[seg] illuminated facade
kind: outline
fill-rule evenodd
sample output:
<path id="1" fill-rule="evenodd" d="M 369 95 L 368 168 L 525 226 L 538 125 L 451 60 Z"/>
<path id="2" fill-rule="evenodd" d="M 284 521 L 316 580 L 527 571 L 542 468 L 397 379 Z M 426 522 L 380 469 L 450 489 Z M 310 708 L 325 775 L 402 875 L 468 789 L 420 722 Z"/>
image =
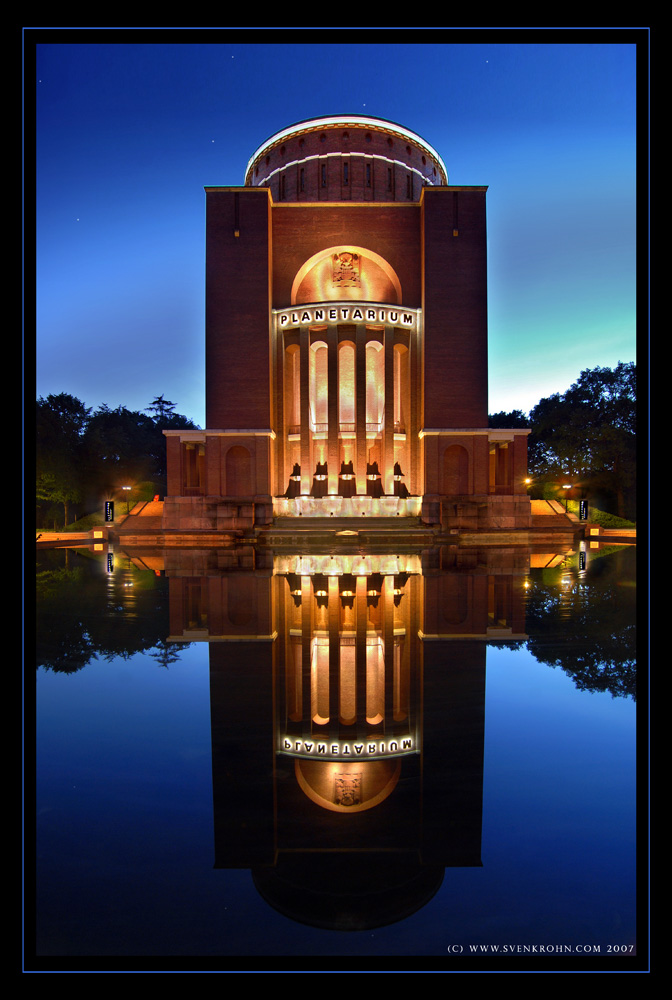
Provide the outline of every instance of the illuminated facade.
<path id="1" fill-rule="evenodd" d="M 209 643 L 215 867 L 250 868 L 259 892 L 272 905 L 296 920 L 345 930 L 380 925 L 416 912 L 440 886 L 445 867 L 480 866 L 485 716 L 486 642 L 525 641 L 525 587 L 531 563 L 526 546 L 445 547 L 397 554 L 348 547 L 336 553 L 250 545 L 165 551 L 165 571 L 170 580 L 170 642 Z"/>
<path id="2" fill-rule="evenodd" d="M 163 517 L 164 529 L 199 531 L 257 531 L 302 518 L 400 518 L 397 527 L 432 526 L 445 530 L 529 528 L 530 507 L 526 492 L 526 430 L 487 429 L 487 287 L 485 187 L 450 187 L 442 157 L 419 136 L 394 123 L 357 115 L 303 121 L 272 136 L 251 156 L 243 187 L 206 187 L 206 431 L 167 431 L 168 485 Z"/>

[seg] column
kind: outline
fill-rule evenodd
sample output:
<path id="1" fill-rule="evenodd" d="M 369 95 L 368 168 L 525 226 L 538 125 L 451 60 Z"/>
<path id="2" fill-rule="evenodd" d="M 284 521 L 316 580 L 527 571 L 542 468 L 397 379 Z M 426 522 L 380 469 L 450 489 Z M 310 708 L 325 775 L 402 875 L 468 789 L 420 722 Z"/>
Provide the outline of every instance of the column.
<path id="1" fill-rule="evenodd" d="M 340 614 L 340 602 L 338 582 L 338 577 L 330 577 L 328 581 L 328 593 L 329 597 L 328 610 L 329 654 L 329 736 L 338 739 L 340 732 L 340 647 L 339 636 Z"/>
<path id="2" fill-rule="evenodd" d="M 383 605 L 383 627 L 382 631 L 384 643 L 384 699 L 383 718 L 386 732 L 392 732 L 394 683 L 394 576 L 388 575 L 383 578 L 383 591 L 381 598 Z"/>
<path id="3" fill-rule="evenodd" d="M 301 675 L 303 719 L 305 725 L 312 727 L 312 720 L 313 712 L 311 682 L 311 640 L 312 606 L 313 602 L 311 580 L 311 576 L 302 576 L 301 581 L 301 651 L 302 677 Z"/>
<path id="4" fill-rule="evenodd" d="M 310 427 L 309 393 L 310 383 L 310 335 L 308 326 L 301 326 L 300 331 L 300 411 L 301 439 L 300 443 L 301 453 L 301 494 L 309 495 L 312 483 L 311 452 L 310 444 L 311 440 Z"/>
<path id="5" fill-rule="evenodd" d="M 328 494 L 335 496 L 338 492 L 338 474 L 340 469 L 339 454 L 338 372 L 338 328 L 332 325 L 327 331 L 328 359 L 328 443 L 327 452 L 328 474 Z"/>
<path id="6" fill-rule="evenodd" d="M 356 404 L 356 446 L 355 467 L 357 490 L 357 495 L 366 495 L 366 476 L 367 454 L 366 429 L 366 328 L 364 324 L 358 324 L 356 330 L 356 356 L 355 360 Z"/>
<path id="7" fill-rule="evenodd" d="M 357 727 L 361 732 L 365 732 L 366 722 L 366 678 L 367 668 L 366 651 L 367 629 L 367 577 L 361 576 L 356 578 L 356 599 L 355 603 L 356 619 L 356 642 L 355 653 L 356 675 L 356 701 Z"/>
<path id="8" fill-rule="evenodd" d="M 384 431 L 383 442 L 383 466 L 381 470 L 384 494 L 393 495 L 394 489 L 393 469 L 394 463 L 394 327 L 386 324 L 384 332 Z"/>

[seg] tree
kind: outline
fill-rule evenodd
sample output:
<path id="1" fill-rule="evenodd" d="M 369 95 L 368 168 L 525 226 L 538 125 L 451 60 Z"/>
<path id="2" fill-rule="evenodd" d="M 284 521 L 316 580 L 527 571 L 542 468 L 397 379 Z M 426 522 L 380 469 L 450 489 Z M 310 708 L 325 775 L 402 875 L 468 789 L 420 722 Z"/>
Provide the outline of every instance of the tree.
<path id="1" fill-rule="evenodd" d="M 530 426 L 529 419 L 523 411 L 517 409 L 509 412 L 501 411 L 497 413 L 488 415 L 488 427 L 493 428 L 509 428 L 524 427 L 526 428 Z"/>
<path id="2" fill-rule="evenodd" d="M 575 484 L 582 484 L 587 495 L 606 494 L 614 498 L 618 516 L 623 517 L 634 513 L 636 460 L 636 367 L 634 363 L 619 363 L 615 369 L 597 368 L 581 372 L 579 379 L 564 393 L 542 399 L 530 413 L 531 434 L 528 441 L 529 467 L 535 478 L 559 478 L 569 476 Z"/>
<path id="3" fill-rule="evenodd" d="M 82 496 L 81 490 L 74 480 L 66 478 L 68 473 L 64 471 L 60 477 L 53 473 L 44 473 L 38 476 L 36 486 L 36 499 L 41 500 L 47 500 L 53 503 L 62 504 L 64 509 L 64 529 L 69 522 L 69 505 L 81 502 Z"/>
<path id="4" fill-rule="evenodd" d="M 146 410 L 155 414 L 128 410 L 124 405 L 113 409 L 104 403 L 94 412 L 78 399 L 66 392 L 37 399 L 37 429 L 38 525 L 45 512 L 45 502 L 63 504 L 67 523 L 70 505 L 84 502 L 86 510 L 95 510 L 100 506 L 102 497 L 112 495 L 123 485 L 151 482 L 157 492 L 166 475 L 166 444 L 163 429 L 199 429 L 188 417 L 174 412 L 175 404 L 159 395 Z"/>
<path id="5" fill-rule="evenodd" d="M 165 400 L 163 394 L 154 398 L 153 402 L 145 410 L 145 412 L 150 412 L 155 422 L 162 423 L 173 416 L 175 405 L 173 402 Z"/>
<path id="6" fill-rule="evenodd" d="M 84 492 L 85 475 L 83 467 L 84 445 L 84 434 L 91 411 L 78 398 L 66 393 L 60 393 L 38 398 L 36 402 L 36 463 L 37 485 L 36 498 L 40 503 L 40 514 L 44 514 L 43 502 L 47 501 L 63 505 L 66 525 L 68 522 L 70 505 L 80 503 Z"/>
<path id="7" fill-rule="evenodd" d="M 109 494 L 124 484 L 153 479 L 157 462 L 156 428 L 152 418 L 138 411 L 131 411 L 121 405 L 113 410 L 104 403 L 90 418 L 84 437 L 88 460 L 90 480 L 97 483 L 99 489 Z"/>

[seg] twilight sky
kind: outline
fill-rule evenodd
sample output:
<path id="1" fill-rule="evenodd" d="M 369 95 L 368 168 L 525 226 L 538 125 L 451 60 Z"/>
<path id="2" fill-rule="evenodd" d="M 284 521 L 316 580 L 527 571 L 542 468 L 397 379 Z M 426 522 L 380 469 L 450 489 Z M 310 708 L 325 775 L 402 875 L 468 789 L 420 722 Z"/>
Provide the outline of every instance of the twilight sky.
<path id="1" fill-rule="evenodd" d="M 268 136 L 296 121 L 329 114 L 360 113 L 397 121 L 425 138 L 442 155 L 452 185 L 488 185 L 489 319 L 489 411 L 532 408 L 541 397 L 566 390 L 583 369 L 635 360 L 635 281 L 636 49 L 629 34 L 591 35 L 578 31 L 572 44 L 559 44 L 552 30 L 541 45 L 504 31 L 466 34 L 467 42 L 436 32 L 439 43 L 414 43 L 410 28 L 394 34 L 392 42 L 367 44 L 377 33 L 358 32 L 353 43 L 329 44 L 330 32 L 320 34 L 321 44 L 299 43 L 301 31 L 263 33 L 209 30 L 207 43 L 190 43 L 188 31 L 149 45 L 140 31 L 119 41 L 105 30 L 80 37 L 68 29 L 36 47 L 37 396 L 68 391 L 94 409 L 104 403 L 143 411 L 159 393 L 204 427 L 204 185 L 243 185 L 247 159 Z"/>

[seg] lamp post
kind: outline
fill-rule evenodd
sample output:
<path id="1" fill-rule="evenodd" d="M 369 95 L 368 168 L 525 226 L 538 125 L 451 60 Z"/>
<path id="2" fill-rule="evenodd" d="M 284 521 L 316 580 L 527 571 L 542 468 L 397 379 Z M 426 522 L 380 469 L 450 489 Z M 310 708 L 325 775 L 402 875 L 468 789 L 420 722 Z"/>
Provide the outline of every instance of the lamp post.
<path id="1" fill-rule="evenodd" d="M 572 488 L 572 484 L 563 484 L 562 488 L 566 491 Z M 565 493 L 565 500 L 566 514 L 568 511 L 568 495 L 569 494 Z"/>
<path id="2" fill-rule="evenodd" d="M 128 486 L 123 486 L 120 488 L 124 491 L 128 491 L 126 492 L 127 508 L 127 516 L 129 513 L 129 493 L 132 488 L 129 484 Z"/>

